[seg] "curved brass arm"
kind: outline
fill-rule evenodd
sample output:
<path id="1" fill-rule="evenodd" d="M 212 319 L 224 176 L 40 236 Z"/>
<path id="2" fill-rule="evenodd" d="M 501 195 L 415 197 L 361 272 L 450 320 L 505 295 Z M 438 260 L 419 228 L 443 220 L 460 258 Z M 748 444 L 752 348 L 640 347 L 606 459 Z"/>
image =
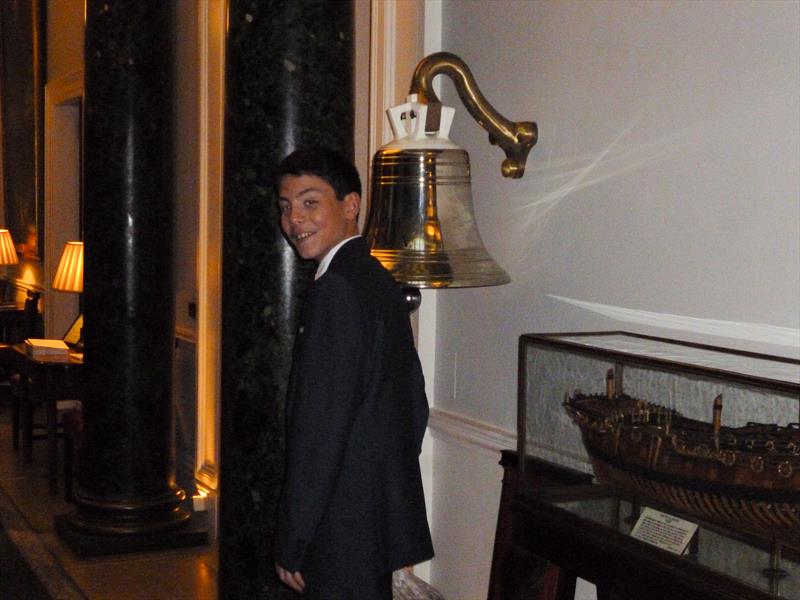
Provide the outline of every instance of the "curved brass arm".
<path id="1" fill-rule="evenodd" d="M 416 93 L 421 101 L 429 104 L 440 103 L 432 85 L 433 78 L 439 74 L 445 74 L 451 78 L 462 101 L 472 116 L 489 134 L 490 143 L 498 145 L 503 149 L 507 157 L 502 163 L 502 172 L 505 177 L 520 178 L 524 173 L 527 155 L 538 138 L 538 128 L 535 122 L 514 122 L 510 121 L 497 112 L 481 93 L 469 68 L 458 56 L 447 52 L 439 52 L 424 57 L 417 66 L 412 79 L 410 94 Z"/>

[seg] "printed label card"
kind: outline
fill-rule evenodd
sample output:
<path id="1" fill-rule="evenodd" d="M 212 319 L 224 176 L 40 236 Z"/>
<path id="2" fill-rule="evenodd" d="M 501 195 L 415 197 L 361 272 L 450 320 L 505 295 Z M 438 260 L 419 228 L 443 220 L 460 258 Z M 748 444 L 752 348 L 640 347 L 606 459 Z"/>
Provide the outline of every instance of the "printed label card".
<path id="1" fill-rule="evenodd" d="M 630 535 L 635 538 L 676 554 L 683 554 L 686 550 L 691 539 L 697 529 L 697 524 L 685 520 L 650 508 L 645 506 Z"/>

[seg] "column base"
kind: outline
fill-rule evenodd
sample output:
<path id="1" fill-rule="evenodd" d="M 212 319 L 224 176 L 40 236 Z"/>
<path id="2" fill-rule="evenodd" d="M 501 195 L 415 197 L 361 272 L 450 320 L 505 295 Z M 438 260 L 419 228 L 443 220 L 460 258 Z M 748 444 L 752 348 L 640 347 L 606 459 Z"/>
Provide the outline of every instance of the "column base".
<path id="1" fill-rule="evenodd" d="M 113 496 L 93 495 L 80 488 L 74 495 L 76 510 L 69 514 L 68 518 L 73 529 L 92 535 L 150 535 L 181 527 L 188 521 L 191 515 L 191 504 L 187 502 L 185 490 L 173 485 L 160 494 L 149 496 Z"/>
<path id="2" fill-rule="evenodd" d="M 145 552 L 205 545 L 209 544 L 209 526 L 207 513 L 198 513 L 190 514 L 181 526 L 153 533 L 135 534 L 103 534 L 90 533 L 75 526 L 74 519 L 76 512 L 63 515 L 59 515 L 54 518 L 55 530 L 58 535 L 77 556 L 84 558 L 140 552 Z"/>

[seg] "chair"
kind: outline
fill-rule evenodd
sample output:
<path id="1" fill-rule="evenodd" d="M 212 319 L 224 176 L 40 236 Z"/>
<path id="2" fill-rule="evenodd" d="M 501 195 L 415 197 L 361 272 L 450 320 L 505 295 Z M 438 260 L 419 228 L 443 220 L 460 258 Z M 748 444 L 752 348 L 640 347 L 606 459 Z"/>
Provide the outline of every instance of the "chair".
<path id="1" fill-rule="evenodd" d="M 10 350 L 16 354 L 16 367 L 20 373 L 15 392 L 12 396 L 15 410 L 15 422 L 19 424 L 14 433 L 14 448 L 19 448 L 19 436 L 22 436 L 23 459 L 29 463 L 32 459 L 32 443 L 37 440 L 48 440 L 48 476 L 51 494 L 57 493 L 57 481 L 56 470 L 58 459 L 57 440 L 62 439 L 65 489 L 66 500 L 71 500 L 72 484 L 76 455 L 81 445 L 82 419 L 80 360 L 76 363 L 72 356 L 67 360 L 51 360 L 46 356 L 29 356 L 18 346 Z M 79 316 L 63 338 L 73 353 L 82 349 L 80 336 L 83 318 Z M 35 409 L 39 406 L 44 406 L 45 423 L 34 422 Z"/>
<path id="2" fill-rule="evenodd" d="M 41 317 L 38 308 L 41 293 L 33 291 L 28 291 L 22 310 L 9 308 L 5 309 L 0 308 L 0 328 L 2 332 L 2 343 L 0 343 L 0 395 L 10 398 L 12 406 L 13 449 L 17 450 L 19 446 L 19 430 L 20 422 L 19 405 L 20 383 L 19 375 L 9 370 L 9 352 L 15 352 L 11 346 L 31 337 L 36 337 L 41 327 Z M 4 288 L 3 293 L 3 299 L 8 291 Z"/>
<path id="3" fill-rule="evenodd" d="M 58 410 L 61 416 L 60 420 L 63 445 L 64 493 L 65 500 L 71 502 L 73 498 L 73 480 L 77 472 L 77 468 L 82 447 L 83 435 L 83 424 L 82 405 L 80 400 L 71 401 L 67 400 L 58 403 Z"/>

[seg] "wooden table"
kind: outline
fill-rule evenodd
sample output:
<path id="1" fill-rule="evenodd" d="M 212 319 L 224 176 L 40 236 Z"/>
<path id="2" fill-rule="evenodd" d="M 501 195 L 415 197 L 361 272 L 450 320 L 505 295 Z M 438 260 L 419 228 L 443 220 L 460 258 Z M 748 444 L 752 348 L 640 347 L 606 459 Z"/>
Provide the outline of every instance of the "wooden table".
<path id="1" fill-rule="evenodd" d="M 24 330 L 26 323 L 26 314 L 24 309 L 24 305 L 16 303 L 0 303 L 0 342 L 5 343 L 9 343 L 14 337 L 13 332 Z"/>
<path id="2" fill-rule="evenodd" d="M 489 598 L 493 600 L 523 597 L 539 600 L 570 600 L 574 595 L 576 576 L 595 583 L 599 600 L 767 600 L 773 598 L 800 599 L 800 558 L 788 549 L 778 554 L 770 541 L 748 537 L 736 531 L 700 522 L 696 539 L 689 555 L 677 555 L 631 537 L 630 532 L 640 507 L 616 489 L 598 485 L 541 485 L 524 485 L 521 480 L 530 476 L 516 474 L 517 464 L 507 455 L 504 462 L 507 478 L 516 488 L 515 493 L 504 493 L 501 503 Z"/>
<path id="3" fill-rule="evenodd" d="M 45 437 L 47 441 L 48 473 L 49 490 L 51 495 L 58 494 L 58 423 L 57 404 L 59 400 L 72 399 L 80 399 L 83 359 L 83 354 L 70 351 L 69 356 L 28 356 L 23 343 L 13 345 L 14 352 L 10 354 L 10 369 L 20 374 L 23 388 L 23 394 L 21 399 L 19 428 L 21 434 L 23 458 L 28 463 L 32 461 L 33 423 L 33 409 L 38 403 L 44 407 L 45 417 Z"/>

